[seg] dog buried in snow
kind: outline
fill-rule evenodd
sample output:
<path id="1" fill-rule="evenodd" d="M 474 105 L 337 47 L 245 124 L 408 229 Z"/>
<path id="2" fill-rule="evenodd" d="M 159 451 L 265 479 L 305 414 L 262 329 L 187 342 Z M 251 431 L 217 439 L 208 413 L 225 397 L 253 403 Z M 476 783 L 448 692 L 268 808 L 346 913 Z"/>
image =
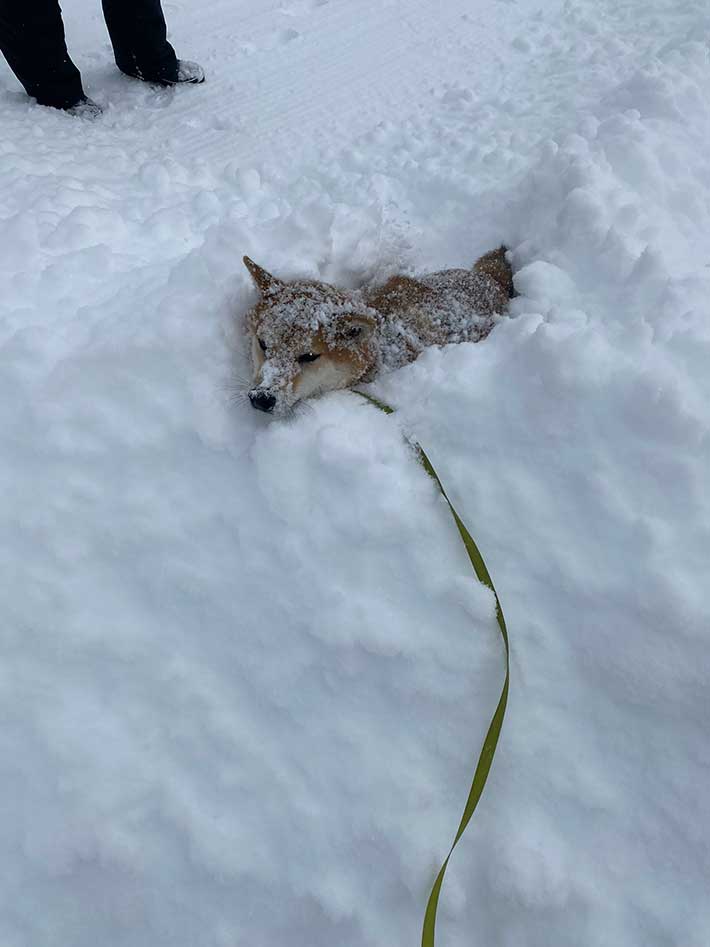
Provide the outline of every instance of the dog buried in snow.
<path id="1" fill-rule="evenodd" d="M 254 408 L 269 413 L 286 415 L 297 403 L 315 395 L 373 380 L 380 371 L 391 371 L 415 360 L 425 347 L 485 339 L 513 295 L 512 270 L 506 258 L 506 247 L 497 248 L 478 259 L 471 270 L 451 269 L 419 277 L 395 276 L 379 287 L 354 291 L 340 290 L 328 284 L 311 280 L 281 281 L 247 258 L 243 258 L 261 296 L 246 317 L 255 377 L 248 397 Z"/>

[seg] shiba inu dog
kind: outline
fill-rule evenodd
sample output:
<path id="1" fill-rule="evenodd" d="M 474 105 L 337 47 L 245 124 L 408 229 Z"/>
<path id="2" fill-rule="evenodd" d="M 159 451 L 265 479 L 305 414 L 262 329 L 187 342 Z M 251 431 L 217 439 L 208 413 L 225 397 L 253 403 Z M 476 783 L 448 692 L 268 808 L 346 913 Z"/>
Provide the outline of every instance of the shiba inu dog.
<path id="1" fill-rule="evenodd" d="M 244 261 L 261 296 L 245 317 L 255 377 L 248 397 L 254 408 L 269 413 L 285 415 L 297 403 L 315 395 L 372 380 L 380 371 L 391 371 L 415 360 L 425 347 L 486 338 L 514 294 L 511 268 L 506 258 L 506 247 L 500 247 L 478 259 L 471 270 L 451 269 L 419 277 L 393 276 L 383 286 L 351 292 L 314 280 L 281 281 L 246 257 Z"/>

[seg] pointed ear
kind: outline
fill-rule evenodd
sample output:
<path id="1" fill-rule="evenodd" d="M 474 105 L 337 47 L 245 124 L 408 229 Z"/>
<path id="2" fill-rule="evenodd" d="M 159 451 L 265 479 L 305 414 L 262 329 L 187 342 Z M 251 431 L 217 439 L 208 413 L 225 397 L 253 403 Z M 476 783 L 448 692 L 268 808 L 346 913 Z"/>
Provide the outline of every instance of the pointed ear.
<path id="1" fill-rule="evenodd" d="M 378 327 L 378 322 L 374 316 L 364 315 L 354 315 L 346 318 L 339 327 L 338 332 L 340 339 L 346 342 L 361 342 L 368 338 Z"/>
<path id="2" fill-rule="evenodd" d="M 250 273 L 256 285 L 262 294 L 266 295 L 274 291 L 282 285 L 281 281 L 256 264 L 249 258 L 249 257 L 244 256 L 243 261 Z"/>

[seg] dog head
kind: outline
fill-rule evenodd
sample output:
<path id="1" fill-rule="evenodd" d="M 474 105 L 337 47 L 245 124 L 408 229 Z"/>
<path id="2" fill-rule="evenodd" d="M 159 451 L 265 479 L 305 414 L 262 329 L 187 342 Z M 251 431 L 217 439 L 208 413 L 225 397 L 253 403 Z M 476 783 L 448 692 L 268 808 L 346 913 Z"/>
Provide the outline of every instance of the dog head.
<path id="1" fill-rule="evenodd" d="M 325 283 L 306 280 L 286 282 L 279 280 L 245 257 L 244 261 L 260 294 L 260 299 L 246 316 L 247 331 L 250 338 L 254 377 L 249 399 L 254 408 L 268 413 L 285 414 L 298 402 L 326 391 L 347 388 L 375 372 L 377 365 L 379 348 L 377 342 L 381 316 L 367 305 L 361 294 L 355 291 L 341 291 Z"/>

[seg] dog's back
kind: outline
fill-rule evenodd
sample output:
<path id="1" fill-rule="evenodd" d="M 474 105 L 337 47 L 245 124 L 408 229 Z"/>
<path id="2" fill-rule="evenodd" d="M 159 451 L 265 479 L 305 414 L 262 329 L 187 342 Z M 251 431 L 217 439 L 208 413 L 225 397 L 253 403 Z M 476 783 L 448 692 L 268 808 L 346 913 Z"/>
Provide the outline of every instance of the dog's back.
<path id="1" fill-rule="evenodd" d="M 514 295 L 512 271 L 506 257 L 506 247 L 499 247 L 478 259 L 471 270 L 453 269 L 428 274 L 415 279 L 405 276 L 396 276 L 367 294 L 367 304 L 382 314 L 385 321 L 383 329 L 383 368 L 392 369 L 412 361 L 427 346 L 481 340 L 491 332 L 497 316 L 505 312 L 510 298 Z"/>

